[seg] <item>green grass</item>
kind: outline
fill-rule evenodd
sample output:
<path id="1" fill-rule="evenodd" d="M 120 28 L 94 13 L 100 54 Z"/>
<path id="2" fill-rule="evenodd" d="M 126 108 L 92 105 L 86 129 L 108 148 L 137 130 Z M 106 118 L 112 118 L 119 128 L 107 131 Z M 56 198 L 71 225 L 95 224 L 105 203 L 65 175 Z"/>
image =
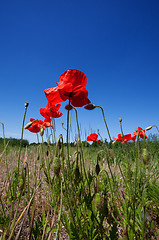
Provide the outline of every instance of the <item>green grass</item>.
<path id="1" fill-rule="evenodd" d="M 55 144 L 50 145 L 46 144 L 31 145 L 21 149 L 20 164 L 18 173 L 18 167 L 19 147 L 12 146 L 8 145 L 5 152 L 3 152 L 4 146 L 0 144 L 1 154 L 1 159 L 0 166 L 1 172 L 0 219 L 1 239 L 59 239 L 63 239 L 64 235 L 66 239 L 158 239 L 159 235 L 159 225 L 158 221 L 159 215 L 159 183 L 158 179 L 159 173 L 159 142 L 156 138 L 155 142 L 152 137 L 146 143 L 146 147 L 143 141 L 132 143 L 123 144 L 119 143 L 112 144 L 104 143 L 94 143 L 90 146 L 84 142 L 70 145 L 69 150 L 70 156 L 68 160 L 67 147 L 60 137 L 55 151 Z M 59 160 L 60 166 L 60 171 L 56 171 L 55 156 Z M 143 155 L 143 149 L 146 149 L 146 162 L 144 162 Z M 7 160 L 9 172 L 7 174 L 6 161 Z"/>

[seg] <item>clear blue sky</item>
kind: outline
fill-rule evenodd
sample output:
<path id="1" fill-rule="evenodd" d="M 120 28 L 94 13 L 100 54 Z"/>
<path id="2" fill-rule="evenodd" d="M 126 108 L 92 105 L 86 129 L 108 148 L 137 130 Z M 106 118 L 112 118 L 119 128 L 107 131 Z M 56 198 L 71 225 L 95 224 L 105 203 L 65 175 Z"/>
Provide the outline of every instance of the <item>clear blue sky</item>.
<path id="1" fill-rule="evenodd" d="M 60 76 L 65 70 L 72 69 L 77 69 L 83 71 L 87 77 L 87 82 L 88 96 L 92 103 L 100 105 L 104 108 L 107 121 L 110 131 L 112 137 L 116 137 L 120 130 L 118 118 L 123 117 L 123 127 L 124 133 L 132 133 L 139 125 L 143 128 L 153 124 L 159 125 L 159 0 L 135 0 L 131 1 L 123 0 L 114 0 L 110 1 L 106 0 L 82 0 L 78 1 L 74 0 L 63 0 L 59 1 L 51 0 L 33 0 L 15 1 L 7 0 L 1 1 L 0 8 L 0 116 L 0 121 L 5 124 L 5 131 L 6 137 L 13 137 L 20 138 L 24 109 L 24 104 L 27 100 L 30 103 L 26 118 L 26 123 L 29 121 L 30 117 L 43 119 L 38 110 L 47 104 L 47 100 L 44 94 L 44 89 L 56 86 Z M 82 131 L 88 133 L 95 132 L 99 128 L 102 136 L 108 138 L 100 110 L 87 111 L 83 108 L 78 108 L 79 119 Z M 66 127 L 66 111 L 63 104 L 60 110 L 64 116 L 56 120 L 57 134 L 65 133 L 61 127 L 63 121 Z M 25 129 L 24 137 L 30 141 L 36 141 L 36 136 Z M 0 138 L 2 135 L 2 129 L 0 126 Z M 74 123 L 75 117 L 73 114 L 72 120 Z M 75 127 L 73 122 L 73 132 L 75 132 Z"/>

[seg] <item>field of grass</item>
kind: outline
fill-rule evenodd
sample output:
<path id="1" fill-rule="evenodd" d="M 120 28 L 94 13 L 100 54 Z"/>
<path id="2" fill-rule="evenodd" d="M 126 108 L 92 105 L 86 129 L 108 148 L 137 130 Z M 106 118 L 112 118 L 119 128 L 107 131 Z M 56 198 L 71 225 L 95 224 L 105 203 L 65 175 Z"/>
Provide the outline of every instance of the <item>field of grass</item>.
<path id="1" fill-rule="evenodd" d="M 0 167 L 1 171 L 0 178 L 0 239 L 159 239 L 159 183 L 158 179 L 159 173 L 159 142 L 157 136 L 150 136 L 146 141 L 138 139 L 134 142 L 123 144 L 120 142 L 111 143 L 103 142 L 93 142 L 92 146 L 85 142 L 78 141 L 73 144 L 63 144 L 63 139 L 61 135 L 56 144 L 43 144 L 29 145 L 25 147 L 15 146 L 10 146 L 6 139 L 4 144 L 0 144 Z"/>

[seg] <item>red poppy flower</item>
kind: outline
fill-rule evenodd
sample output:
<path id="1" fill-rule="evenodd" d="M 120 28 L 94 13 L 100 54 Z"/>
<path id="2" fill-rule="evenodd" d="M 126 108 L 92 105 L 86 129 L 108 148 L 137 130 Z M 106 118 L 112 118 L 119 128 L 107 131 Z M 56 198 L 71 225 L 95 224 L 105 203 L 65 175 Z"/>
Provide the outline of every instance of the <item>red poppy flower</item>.
<path id="1" fill-rule="evenodd" d="M 143 140 L 144 138 L 144 136 L 146 140 L 148 137 L 145 133 L 145 129 L 144 131 L 141 127 L 138 127 L 138 132 L 133 132 L 134 135 L 138 136 L 139 135 Z"/>
<path id="2" fill-rule="evenodd" d="M 121 134 L 118 134 L 118 138 L 113 138 L 117 141 L 120 142 L 127 143 L 127 141 L 131 141 L 129 140 L 135 141 L 136 137 L 136 136 L 131 137 L 131 134 L 124 135 L 123 138 Z"/>
<path id="3" fill-rule="evenodd" d="M 56 106 L 51 103 L 48 103 L 45 108 L 41 108 L 40 111 L 40 113 L 44 118 L 49 119 L 50 117 L 54 118 L 58 118 L 62 116 L 63 114 L 59 111 L 58 111 L 61 106 L 61 104 L 57 104 Z"/>
<path id="4" fill-rule="evenodd" d="M 78 70 L 72 69 L 65 71 L 60 77 L 60 82 L 56 84 L 59 86 L 53 88 L 47 89 L 44 90 L 46 96 L 49 102 L 52 102 L 54 105 L 60 102 L 66 101 L 68 99 L 74 107 L 81 107 L 85 105 L 90 103 L 90 101 L 88 98 L 88 92 L 86 88 L 87 80 L 87 78 L 84 73 Z"/>
<path id="5" fill-rule="evenodd" d="M 45 127 L 53 127 L 53 125 L 47 120 L 49 119 L 45 119 L 44 121 L 37 119 L 36 120 L 32 118 L 30 118 L 30 121 L 33 122 L 31 126 L 28 128 L 27 129 L 31 132 L 36 133 L 40 132 L 40 130 L 42 127 L 44 131 Z"/>
<path id="6" fill-rule="evenodd" d="M 87 141 L 98 141 L 99 143 L 98 136 L 96 133 L 93 133 L 91 134 L 87 137 Z"/>

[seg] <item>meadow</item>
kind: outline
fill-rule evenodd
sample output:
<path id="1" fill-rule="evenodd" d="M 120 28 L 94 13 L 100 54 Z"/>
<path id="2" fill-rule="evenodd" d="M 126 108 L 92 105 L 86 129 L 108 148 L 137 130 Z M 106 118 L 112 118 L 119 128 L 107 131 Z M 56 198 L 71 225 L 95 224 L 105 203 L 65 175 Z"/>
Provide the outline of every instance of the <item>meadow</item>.
<path id="1" fill-rule="evenodd" d="M 123 135 L 122 118 L 119 118 L 121 133 L 113 140 L 110 134 L 103 108 L 90 103 L 87 92 L 85 75 L 77 70 L 69 70 L 62 74 L 57 87 L 44 90 L 49 104 L 44 108 L 39 110 L 45 121 L 31 118 L 29 123 L 25 123 L 26 114 L 29 104 L 25 102 L 25 109 L 22 127 L 21 139 L 18 141 L 5 138 L 4 122 L 1 125 L 3 134 L 0 140 L 0 167 L 1 171 L 0 178 L 0 239 L 40 239 L 69 239 L 108 240 L 123 239 L 127 240 L 138 239 L 159 239 L 159 162 L 159 149 L 158 128 L 155 124 L 144 129 L 139 127 L 131 134 Z M 80 133 L 77 107 L 84 107 L 90 111 L 97 108 L 101 111 L 109 139 L 102 139 L 99 131 L 92 133 L 83 140 Z M 66 100 L 70 102 L 64 107 L 67 111 L 66 143 L 61 134 L 57 139 L 54 126 L 55 119 L 61 116 L 59 103 Z M 70 144 L 71 114 L 75 114 L 78 134 L 77 138 Z M 23 139 L 23 133 L 28 130 L 37 135 L 39 143 L 29 145 L 27 141 Z M 151 128 L 156 128 L 156 135 L 151 134 Z M 44 143 L 44 136 L 48 139 Z M 149 130 L 149 136 L 146 135 Z"/>

